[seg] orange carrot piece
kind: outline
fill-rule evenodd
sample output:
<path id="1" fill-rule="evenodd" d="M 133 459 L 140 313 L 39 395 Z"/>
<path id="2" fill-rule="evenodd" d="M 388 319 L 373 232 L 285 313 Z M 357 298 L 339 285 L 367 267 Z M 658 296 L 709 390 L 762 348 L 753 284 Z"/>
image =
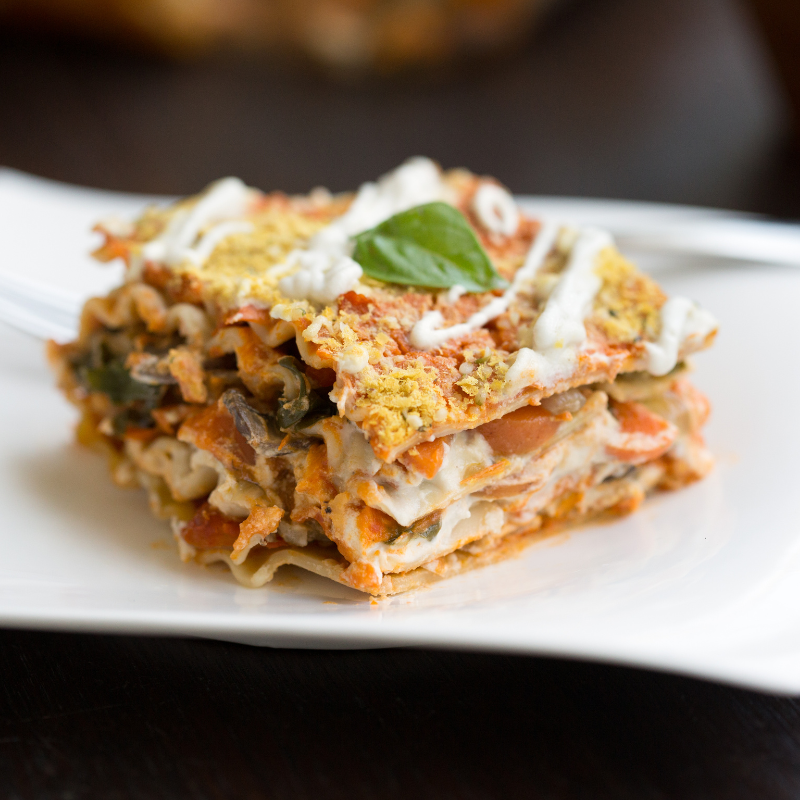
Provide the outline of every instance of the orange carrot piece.
<path id="1" fill-rule="evenodd" d="M 401 459 L 405 466 L 422 474 L 430 480 L 435 477 L 442 465 L 445 453 L 445 442 L 441 439 L 436 439 L 431 442 L 423 442 L 410 449 Z"/>
<path id="2" fill-rule="evenodd" d="M 194 516 L 184 527 L 181 534 L 183 539 L 189 544 L 199 549 L 204 549 L 220 547 L 231 547 L 240 535 L 239 521 L 225 515 L 206 502 L 197 511 Z"/>
<path id="3" fill-rule="evenodd" d="M 540 447 L 554 435 L 562 423 L 561 419 L 540 406 L 524 406 L 500 418 L 481 425 L 477 430 L 483 435 L 494 452 L 506 455 L 520 455 L 532 452 Z"/>

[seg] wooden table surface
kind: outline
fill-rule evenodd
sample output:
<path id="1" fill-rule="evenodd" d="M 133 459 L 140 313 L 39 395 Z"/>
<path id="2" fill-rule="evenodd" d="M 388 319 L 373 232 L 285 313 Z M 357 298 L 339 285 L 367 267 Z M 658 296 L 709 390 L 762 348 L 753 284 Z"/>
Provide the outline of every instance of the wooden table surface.
<path id="1" fill-rule="evenodd" d="M 619 667 L 497 655 L 399 650 L 340 652 L 267 650 L 205 641 L 0 631 L 0 798 L 102 798 L 404 798 L 790 798 L 800 796 L 800 703 L 680 677 Z M 575 0 L 522 54 L 483 70 L 404 83 L 339 86 L 263 63 L 235 61 L 175 65 L 94 45 L 49 42 L 7 32 L 0 36 L 0 164 L 75 183 L 146 192 L 188 193 L 226 173 L 263 187 L 299 191 L 321 183 L 337 190 L 355 186 L 417 153 L 498 176 L 518 192 L 617 197 L 713 205 L 798 217 L 800 213 L 800 159 L 789 143 L 788 114 L 767 56 L 741 4 L 724 0 Z"/>

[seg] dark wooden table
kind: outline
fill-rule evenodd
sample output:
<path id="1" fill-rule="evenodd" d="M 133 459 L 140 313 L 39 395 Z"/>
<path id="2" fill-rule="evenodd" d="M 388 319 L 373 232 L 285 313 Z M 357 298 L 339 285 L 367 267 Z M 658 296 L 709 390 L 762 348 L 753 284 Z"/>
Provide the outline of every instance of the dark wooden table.
<path id="1" fill-rule="evenodd" d="M 556 660 L 426 651 L 315 652 L 263 650 L 203 641 L 0 631 L 0 798 L 366 798 L 779 798 L 800 796 L 800 704 L 796 701 L 645 671 Z M 742 6 L 723 0 L 582 0 L 560 13 L 524 53 L 484 70 L 401 83 L 338 87 L 264 63 L 225 60 L 199 64 L 170 64 L 93 45 L 45 41 L 8 32 L 0 35 L 0 163 L 62 180 L 117 189 L 179 193 L 192 191 L 222 174 L 237 174 L 257 186 L 298 191 L 323 183 L 336 190 L 354 186 L 416 152 L 497 175 L 517 191 L 617 197 L 705 204 L 800 217 L 800 160 L 790 146 L 786 108 L 766 54 Z"/>

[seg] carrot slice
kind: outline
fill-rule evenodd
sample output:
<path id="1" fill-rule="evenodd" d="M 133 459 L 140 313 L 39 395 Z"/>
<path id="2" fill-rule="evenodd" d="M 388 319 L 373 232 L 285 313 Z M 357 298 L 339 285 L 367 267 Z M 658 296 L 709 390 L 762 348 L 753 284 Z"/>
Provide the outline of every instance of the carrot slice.
<path id="1" fill-rule="evenodd" d="M 362 544 L 366 546 L 378 542 L 382 542 L 391 538 L 398 528 L 398 523 L 386 513 L 365 505 L 358 513 L 357 522 L 357 527 Z"/>
<path id="2" fill-rule="evenodd" d="M 554 435 L 562 423 L 561 419 L 540 406 L 526 406 L 509 413 L 502 417 L 484 424 L 477 429 L 485 438 L 494 452 L 505 455 L 520 455 L 532 452 L 540 447 Z"/>
<path id="3" fill-rule="evenodd" d="M 225 407 L 218 402 L 190 416 L 182 425 L 179 431 L 179 438 L 207 451 L 229 468 L 240 469 L 243 464 L 250 466 L 255 465 L 256 455 L 252 447 L 236 428 L 232 417 Z"/>
<path id="4" fill-rule="evenodd" d="M 642 404 L 635 402 L 612 402 L 612 412 L 620 424 L 620 430 L 624 433 L 637 433 L 652 436 L 660 435 L 670 424 L 663 418 L 652 412 Z"/>
<path id="5" fill-rule="evenodd" d="M 606 446 L 607 453 L 620 461 L 635 464 L 645 463 L 662 455 L 673 445 L 679 431 L 674 425 L 662 417 L 654 413 L 641 403 L 631 402 L 611 402 L 611 409 L 620 426 L 619 432 L 612 443 Z"/>
<path id="6" fill-rule="evenodd" d="M 204 549 L 220 547 L 231 547 L 240 535 L 239 521 L 225 515 L 206 502 L 197 511 L 194 516 L 184 527 L 181 534 L 183 539 L 189 544 L 199 549 Z"/>
<path id="7" fill-rule="evenodd" d="M 442 465 L 445 453 L 445 442 L 441 439 L 435 439 L 434 441 L 422 442 L 405 453 L 401 460 L 409 468 L 423 475 L 430 480 L 435 477 Z"/>
<path id="8" fill-rule="evenodd" d="M 503 459 L 493 464 L 492 464 L 464 477 L 460 482 L 461 486 L 472 486 L 489 481 L 491 478 L 499 477 L 508 469 L 509 463 L 507 460 Z"/>

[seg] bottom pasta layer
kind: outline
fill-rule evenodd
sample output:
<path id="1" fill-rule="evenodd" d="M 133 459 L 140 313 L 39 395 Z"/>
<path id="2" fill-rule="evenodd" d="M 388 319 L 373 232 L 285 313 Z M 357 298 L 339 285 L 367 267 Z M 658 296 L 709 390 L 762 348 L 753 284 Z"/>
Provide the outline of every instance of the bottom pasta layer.
<path id="1" fill-rule="evenodd" d="M 175 366 L 158 383 L 152 359 L 137 361 L 135 338 L 142 335 L 142 322 L 113 329 L 100 326 L 73 345 L 50 345 L 50 356 L 66 393 L 82 412 L 78 440 L 108 454 L 113 480 L 120 486 L 145 488 L 155 515 L 170 520 L 182 560 L 201 563 L 224 562 L 240 583 L 255 588 L 269 582 L 278 568 L 289 563 L 376 596 L 406 591 L 511 555 L 552 527 L 634 511 L 651 489 L 675 489 L 706 475 L 712 463 L 699 432 L 709 413 L 708 401 L 687 381 L 685 362 L 661 378 L 637 371 L 620 375 L 614 381 L 573 388 L 547 398 L 539 405 L 526 405 L 478 427 L 417 444 L 391 463 L 378 459 L 362 431 L 323 402 L 333 376 L 306 366 L 299 358 L 278 353 L 260 371 L 265 382 L 275 384 L 272 402 L 250 393 L 237 368 L 246 351 L 264 349 L 249 327 L 228 328 L 226 350 L 205 364 L 203 379 L 209 390 L 206 404 L 186 403 L 192 368 Z M 276 408 L 291 412 L 296 406 L 306 415 L 290 437 L 275 423 Z"/>

